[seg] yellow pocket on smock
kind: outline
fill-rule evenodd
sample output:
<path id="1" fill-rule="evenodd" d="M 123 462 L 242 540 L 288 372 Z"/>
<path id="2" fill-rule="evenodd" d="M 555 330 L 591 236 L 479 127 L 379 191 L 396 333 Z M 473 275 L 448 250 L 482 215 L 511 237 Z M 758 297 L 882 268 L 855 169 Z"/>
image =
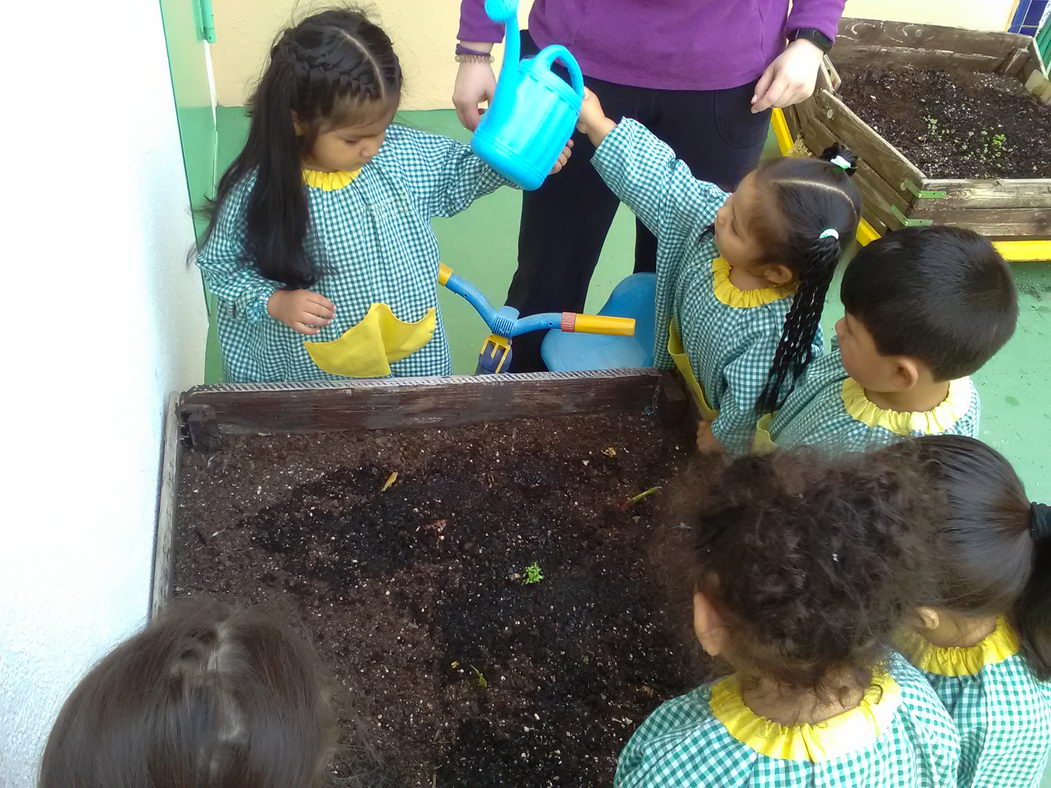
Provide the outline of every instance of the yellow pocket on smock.
<path id="1" fill-rule="evenodd" d="M 667 349 L 672 358 L 675 365 L 697 405 L 702 418 L 707 421 L 714 421 L 719 413 L 709 405 L 703 388 L 697 379 L 683 347 L 677 324 L 673 321 L 669 324 L 669 334 Z"/>
<path id="2" fill-rule="evenodd" d="M 313 361 L 320 369 L 331 374 L 357 378 L 385 377 L 391 373 L 390 364 L 412 355 L 431 340 L 436 329 L 436 308 L 430 308 L 421 320 L 410 323 L 399 320 L 386 303 L 374 303 L 365 317 L 335 340 L 324 342 L 305 341 L 304 346 Z"/>

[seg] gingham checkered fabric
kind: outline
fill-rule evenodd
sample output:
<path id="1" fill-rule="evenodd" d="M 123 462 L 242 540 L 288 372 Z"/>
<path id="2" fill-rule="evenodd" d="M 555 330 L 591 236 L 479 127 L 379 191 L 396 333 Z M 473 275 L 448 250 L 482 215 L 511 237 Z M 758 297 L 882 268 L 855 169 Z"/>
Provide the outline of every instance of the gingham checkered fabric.
<path id="1" fill-rule="evenodd" d="M 1045 769 L 1051 744 L 1051 690 L 1047 683 L 1036 681 L 1021 655 L 1014 655 L 1001 662 L 983 667 L 977 675 L 945 676 L 922 671 L 954 720 L 961 737 L 960 785 L 1002 788 L 1038 785 Z"/>
<path id="2" fill-rule="evenodd" d="M 870 426 L 852 416 L 845 408 L 842 396 L 843 383 L 848 377 L 837 348 L 833 347 L 832 352 L 810 364 L 770 424 L 769 432 L 774 443 L 780 448 L 808 445 L 834 452 L 860 451 L 870 447 L 892 444 L 906 437 L 880 426 Z M 977 437 L 980 415 L 980 402 L 976 388 L 969 384 L 970 402 L 965 414 L 941 434 L 950 434 Z M 915 431 L 909 436 L 916 437 L 926 433 Z"/>
<path id="3" fill-rule="evenodd" d="M 901 702 L 889 727 L 876 739 L 858 742 L 857 750 L 840 757 L 818 762 L 780 759 L 764 755 L 734 737 L 713 714 L 709 703 L 712 691 L 704 686 L 661 705 L 640 727 L 620 754 L 614 784 L 618 788 L 684 788 L 752 786 L 767 788 L 873 787 L 944 788 L 956 787 L 960 740 L 949 716 L 923 677 L 900 657 L 893 656 L 890 672 L 901 688 Z"/>
<path id="4" fill-rule="evenodd" d="M 361 320 L 374 303 L 387 303 L 400 321 L 418 322 L 431 307 L 437 308 L 438 245 L 430 224 L 431 217 L 450 217 L 507 182 L 457 141 L 392 124 L 379 154 L 345 187 L 331 192 L 307 186 L 311 225 L 307 243 L 308 253 L 321 265 L 322 277 L 312 289 L 336 303 L 336 319 L 317 336 L 303 336 L 267 315 L 267 301 L 279 284 L 261 277 L 245 250 L 245 213 L 252 178 L 235 188 L 221 206 L 215 230 L 197 259 L 208 288 L 218 299 L 217 327 L 229 382 L 262 382 L 340 379 L 317 368 L 304 348 L 303 341 L 333 341 Z M 393 376 L 450 375 L 451 359 L 440 311 L 433 339 L 416 353 L 391 365 Z"/>
<path id="5" fill-rule="evenodd" d="M 635 120 L 625 119 L 607 136 L 594 155 L 593 164 L 613 191 L 657 237 L 655 365 L 665 370 L 674 367 L 667 349 L 670 320 L 676 319 L 685 352 L 711 407 L 720 412 L 712 427 L 714 435 L 732 457 L 751 450 L 757 418 L 754 405 L 765 384 L 791 303 L 790 297 L 759 306 L 739 308 L 726 305 L 714 295 L 712 261 L 719 255 L 712 233 L 705 232 L 729 195 L 714 185 L 694 178 L 687 164 L 676 159 L 674 151 Z M 815 357 L 823 351 L 820 331 L 811 346 Z"/>

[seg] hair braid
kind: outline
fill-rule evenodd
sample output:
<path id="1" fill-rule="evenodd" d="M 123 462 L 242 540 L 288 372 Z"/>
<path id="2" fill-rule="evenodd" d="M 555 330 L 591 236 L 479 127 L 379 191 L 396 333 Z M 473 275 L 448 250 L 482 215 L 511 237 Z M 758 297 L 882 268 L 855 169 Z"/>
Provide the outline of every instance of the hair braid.
<path id="1" fill-rule="evenodd" d="M 841 252 L 839 241 L 830 236 L 812 241 L 807 251 L 808 262 L 804 267 L 800 283 L 785 321 L 781 337 L 764 387 L 757 400 L 756 409 L 761 413 L 773 412 L 779 408 L 788 392 L 783 390 L 787 381 L 794 381 L 812 359 L 812 343 L 819 327 L 825 297 Z"/>
<path id="2" fill-rule="evenodd" d="M 756 409 L 761 414 L 777 410 L 812 357 L 812 344 L 818 330 L 827 290 L 842 252 L 842 241 L 853 237 L 861 215 L 861 196 L 850 177 L 856 169 L 855 158 L 846 148 L 837 145 L 825 150 L 819 159 L 776 159 L 760 167 L 757 173 L 759 186 L 770 192 L 779 215 L 779 221 L 757 223 L 768 261 L 788 265 L 796 275 L 799 285 L 788 313 L 766 382 L 756 401 Z"/>

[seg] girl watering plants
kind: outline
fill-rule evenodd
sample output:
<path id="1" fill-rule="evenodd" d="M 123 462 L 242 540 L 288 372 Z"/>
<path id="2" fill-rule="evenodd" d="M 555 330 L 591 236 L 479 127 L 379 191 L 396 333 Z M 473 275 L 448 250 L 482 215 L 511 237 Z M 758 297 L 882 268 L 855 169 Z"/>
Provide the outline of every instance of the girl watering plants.
<path id="1" fill-rule="evenodd" d="M 290 381 L 329 378 L 450 374 L 450 354 L 437 302 L 438 248 L 429 220 L 456 214 L 506 182 L 466 147 L 452 140 L 392 124 L 402 88 L 402 70 L 387 34 L 356 10 L 338 9 L 317 14 L 278 35 L 266 69 L 250 103 L 252 120 L 246 146 L 219 182 L 213 217 L 196 261 L 218 303 L 217 325 L 229 381 Z M 568 157 L 568 147 L 554 168 L 558 170 Z"/>
<path id="2" fill-rule="evenodd" d="M 730 191 L 757 163 L 769 129 L 769 109 L 799 103 L 812 93 L 822 54 L 831 47 L 845 0 L 794 0 L 789 13 L 789 0 L 535 0 L 521 41 L 524 55 L 551 44 L 567 45 L 581 65 L 586 86 L 596 93 L 613 118 L 635 117 L 675 150 L 694 176 Z M 526 315 L 539 312 L 582 311 L 593 271 L 619 202 L 588 164 L 593 151 L 586 137 L 577 135 L 578 154 L 558 179 L 551 179 L 536 191 L 523 193 L 518 266 L 506 301 Z M 460 121 L 472 131 L 480 124 L 479 105 L 493 97 L 496 85 L 489 51 L 503 36 L 503 28 L 487 19 L 483 0 L 461 0 L 457 77 L 453 97 Z M 524 337 L 517 345 L 512 371 L 527 372 L 543 368 L 539 350 L 540 336 Z M 636 230 L 636 271 L 654 271 L 657 240 L 640 221 Z"/>

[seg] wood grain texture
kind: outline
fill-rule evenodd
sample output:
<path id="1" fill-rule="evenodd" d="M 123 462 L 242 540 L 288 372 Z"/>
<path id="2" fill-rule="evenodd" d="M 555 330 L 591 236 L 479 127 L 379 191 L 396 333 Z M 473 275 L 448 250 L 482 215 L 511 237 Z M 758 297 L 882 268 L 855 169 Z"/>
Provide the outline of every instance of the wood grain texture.
<path id="1" fill-rule="evenodd" d="M 178 477 L 183 448 L 180 438 L 179 395 L 173 393 L 169 398 L 165 415 L 164 438 L 162 457 L 158 512 L 154 544 L 149 614 L 152 619 L 171 598 L 172 586 L 172 570 L 173 536 L 178 489 Z"/>
<path id="2" fill-rule="evenodd" d="M 180 401 L 180 409 L 208 406 L 214 413 L 223 434 L 303 433 L 326 431 L 444 427 L 520 417 L 538 417 L 614 411 L 641 411 L 653 407 L 661 375 L 656 369 L 439 378 L 409 378 L 298 385 L 279 384 L 200 387 L 185 392 Z"/>
<path id="3" fill-rule="evenodd" d="M 877 20 L 850 18 L 843 18 L 840 22 L 836 43 L 831 54 L 833 61 L 837 61 L 837 52 L 863 46 L 890 47 L 935 50 L 974 55 L 981 55 L 1006 59 L 1017 49 L 1027 47 L 1030 38 L 1018 34 L 970 30 L 962 28 L 901 22 L 889 20 Z"/>
<path id="4" fill-rule="evenodd" d="M 995 180 L 963 179 L 926 179 L 921 188 L 945 192 L 946 196 L 934 202 L 939 209 L 976 208 L 1051 208 L 1051 179 L 999 179 Z"/>

